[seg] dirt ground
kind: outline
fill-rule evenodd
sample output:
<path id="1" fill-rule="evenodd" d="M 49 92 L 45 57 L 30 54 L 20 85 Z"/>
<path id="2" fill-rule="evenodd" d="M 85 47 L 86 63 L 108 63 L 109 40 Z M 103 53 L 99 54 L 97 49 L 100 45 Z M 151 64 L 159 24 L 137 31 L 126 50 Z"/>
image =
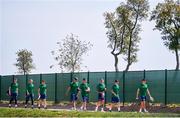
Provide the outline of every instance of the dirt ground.
<path id="1" fill-rule="evenodd" d="M 180 106 L 174 105 L 167 105 L 167 106 L 156 104 L 147 104 L 147 110 L 151 113 L 179 113 L 180 115 Z M 134 112 L 138 111 L 139 107 L 139 104 L 135 103 L 129 103 L 122 106 L 121 107 L 121 111 L 124 112 L 122 111 L 129 112 Z M 71 104 L 66 102 L 67 103 L 61 103 L 55 104 L 50 103 L 48 104 L 52 104 L 47 106 L 48 109 L 70 109 L 72 108 Z M 87 110 L 93 111 L 94 110 L 96 106 L 95 107 L 95 103 L 89 103 L 87 107 Z M 0 107 L 8 107 L 8 102 L 1 102 L 0 105 Z M 18 107 L 22 108 L 24 107 L 24 103 L 20 102 L 22 103 L 18 103 Z M 107 103 L 105 110 L 106 111 L 108 111 L 108 105 Z M 77 107 L 77 109 L 80 108 L 81 104 L 78 104 Z M 37 103 L 34 104 L 35 108 L 37 108 Z M 113 109 L 113 111 L 117 111 L 117 109 Z M 30 104 L 29 107 L 31 106 Z M 12 106 L 13 108 L 13 105 Z"/>

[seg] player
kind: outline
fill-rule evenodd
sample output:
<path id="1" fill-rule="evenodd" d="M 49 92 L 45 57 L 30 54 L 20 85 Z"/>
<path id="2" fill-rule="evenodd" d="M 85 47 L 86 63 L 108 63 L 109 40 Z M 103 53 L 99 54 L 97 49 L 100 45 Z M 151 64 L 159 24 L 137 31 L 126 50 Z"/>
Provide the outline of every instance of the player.
<path id="1" fill-rule="evenodd" d="M 88 84 L 86 79 L 84 77 L 82 83 L 80 86 L 81 93 L 82 97 L 83 103 L 80 109 L 83 110 L 85 110 L 86 112 L 87 108 L 86 106 L 87 106 L 88 99 L 89 101 L 89 96 L 90 88 Z"/>
<path id="2" fill-rule="evenodd" d="M 38 107 L 40 110 L 41 106 L 42 105 L 43 105 L 45 110 L 46 108 L 47 110 L 46 96 L 47 98 L 47 87 L 45 81 L 46 80 L 42 80 L 38 90 L 39 99 L 38 97 L 39 101 L 38 102 Z"/>
<path id="3" fill-rule="evenodd" d="M 105 96 L 105 94 L 106 88 L 104 83 L 104 79 L 101 79 L 99 84 L 97 86 L 98 97 L 98 101 L 96 105 L 95 111 L 98 111 L 98 109 L 101 105 L 102 106 L 101 111 L 102 112 L 104 112 Z"/>
<path id="4" fill-rule="evenodd" d="M 139 99 L 138 95 L 139 97 L 139 93 L 140 95 L 141 102 L 139 112 L 143 112 L 141 111 L 144 110 L 144 112 L 148 112 L 146 109 L 146 104 L 145 106 L 146 102 L 146 94 L 147 92 L 150 98 L 150 100 L 154 101 L 153 100 L 153 99 L 148 88 L 148 86 L 145 79 L 142 79 L 141 83 L 138 89 L 137 88 L 137 92 L 136 99 Z"/>
<path id="5" fill-rule="evenodd" d="M 17 82 L 17 80 L 15 77 L 12 84 L 11 82 L 11 86 L 9 88 L 9 94 L 11 97 L 9 104 L 9 108 L 11 108 L 11 104 L 14 99 L 15 101 L 15 108 L 17 108 L 17 102 L 18 90 L 18 86 L 19 86 Z"/>
<path id="6" fill-rule="evenodd" d="M 78 98 L 79 91 L 80 89 L 79 90 L 79 85 L 78 78 L 75 77 L 72 82 L 71 82 L 69 87 L 68 88 L 67 92 L 66 93 L 67 96 L 70 90 L 71 97 L 72 107 L 73 105 L 72 110 L 76 110 L 76 102 Z"/>
<path id="7" fill-rule="evenodd" d="M 26 90 L 26 99 L 25 108 L 27 108 L 27 105 L 30 98 L 31 100 L 31 107 L 33 110 L 34 106 L 34 86 L 33 81 L 31 78 L 28 82 Z"/>
<path id="8" fill-rule="evenodd" d="M 111 92 L 112 94 L 112 99 L 111 100 L 112 104 L 110 105 L 109 110 L 111 113 L 112 107 L 117 107 L 119 113 L 120 111 L 120 98 L 119 94 L 120 90 L 119 81 L 117 80 L 115 80 L 114 85 L 113 84 Z"/>

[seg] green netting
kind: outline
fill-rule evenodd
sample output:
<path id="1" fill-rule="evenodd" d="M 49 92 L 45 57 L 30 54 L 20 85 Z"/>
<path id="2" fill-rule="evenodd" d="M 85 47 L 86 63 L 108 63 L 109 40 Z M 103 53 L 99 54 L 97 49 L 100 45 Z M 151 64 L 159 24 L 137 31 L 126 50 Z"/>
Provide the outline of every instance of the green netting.
<path id="1" fill-rule="evenodd" d="M 42 80 L 45 80 L 47 87 L 47 100 L 52 101 L 56 100 L 55 99 L 55 74 L 43 74 L 42 76 Z"/>
<path id="2" fill-rule="evenodd" d="M 69 101 L 70 100 L 70 96 L 68 95 L 67 97 L 65 94 L 69 85 L 70 85 L 71 79 L 71 73 L 59 73 L 61 74 L 57 74 L 57 100 L 60 101 Z"/>
<path id="3" fill-rule="evenodd" d="M 135 72 L 137 71 L 132 71 L 134 72 L 126 72 L 125 75 L 125 102 L 135 102 L 136 98 L 136 92 L 140 84 L 141 80 L 141 78 L 142 80 L 144 76 L 144 72 L 142 70 L 141 72 L 139 71 Z"/>
<path id="4" fill-rule="evenodd" d="M 13 76 L 2 76 L 1 79 L 1 100 L 9 100 L 9 96 L 7 96 L 6 92 L 9 88 L 12 82 L 13 78 Z"/>
<path id="5" fill-rule="evenodd" d="M 178 71 L 167 71 L 167 79 L 168 77 L 167 82 L 167 102 L 170 103 L 180 103 L 180 72 Z"/>
<path id="6" fill-rule="evenodd" d="M 119 80 L 120 82 L 119 86 L 120 84 L 120 98 L 122 102 L 123 100 L 123 72 L 108 72 L 107 75 L 107 82 L 106 80 L 107 92 L 106 91 L 107 100 L 106 98 L 107 102 L 111 102 L 112 92 L 111 94 L 112 85 L 113 85 L 115 80 Z"/>
<path id="7" fill-rule="evenodd" d="M 32 75 L 28 75 L 28 80 L 27 81 L 30 79 L 32 79 L 34 84 L 34 95 L 36 96 L 34 96 L 36 100 L 38 97 L 38 90 L 40 82 L 40 75 L 38 74 L 34 74 Z"/>
<path id="8" fill-rule="evenodd" d="M 164 103 L 165 97 L 165 71 L 146 71 L 146 77 L 149 87 L 149 89 L 151 93 L 155 100 L 155 102 Z"/>
<path id="9" fill-rule="evenodd" d="M 105 73 L 103 72 L 93 72 L 89 73 L 89 82 L 91 90 L 89 100 L 92 102 L 94 102 L 98 100 L 98 95 L 96 89 L 96 87 L 100 81 L 101 78 L 105 79 Z"/>

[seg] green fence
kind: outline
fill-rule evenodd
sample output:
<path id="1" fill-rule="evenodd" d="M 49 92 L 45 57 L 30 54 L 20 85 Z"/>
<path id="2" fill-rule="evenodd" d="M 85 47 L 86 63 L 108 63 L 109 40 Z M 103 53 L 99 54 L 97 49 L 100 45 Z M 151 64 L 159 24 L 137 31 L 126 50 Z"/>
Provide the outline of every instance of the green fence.
<path id="1" fill-rule="evenodd" d="M 24 100 L 25 98 L 25 90 L 29 78 L 34 80 L 35 88 L 35 98 L 37 98 L 37 92 L 40 82 L 42 79 L 46 81 L 48 89 L 47 94 L 48 95 L 47 100 L 52 101 L 58 102 L 65 101 L 69 101 L 70 97 L 65 95 L 67 88 L 72 80 L 73 77 L 78 77 L 80 82 L 81 82 L 83 78 L 87 79 L 91 89 L 90 96 L 90 101 L 93 102 L 97 101 L 97 96 L 96 87 L 99 82 L 101 78 L 105 79 L 105 83 L 107 88 L 106 95 L 106 102 L 110 102 L 111 100 L 111 88 L 113 84 L 115 79 L 118 79 L 120 82 L 120 86 L 121 88 L 120 93 L 120 97 L 122 102 L 135 102 L 136 92 L 137 89 L 141 81 L 144 77 L 147 81 L 152 95 L 157 103 L 171 104 L 172 103 L 180 103 L 180 71 L 168 70 L 158 70 L 154 71 L 139 71 L 117 72 L 92 72 L 70 73 L 66 73 L 44 74 L 40 74 L 20 75 L 16 75 L 0 76 L 0 100 L 8 100 L 9 98 L 6 94 L 6 92 L 12 81 L 14 77 L 18 79 L 19 87 L 19 94 L 18 99 L 20 100 Z"/>

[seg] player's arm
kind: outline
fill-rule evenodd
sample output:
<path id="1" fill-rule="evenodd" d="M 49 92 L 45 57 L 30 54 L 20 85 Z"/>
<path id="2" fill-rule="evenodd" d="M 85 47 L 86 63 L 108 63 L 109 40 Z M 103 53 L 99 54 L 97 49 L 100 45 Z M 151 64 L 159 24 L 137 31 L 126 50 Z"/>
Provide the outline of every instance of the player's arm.
<path id="1" fill-rule="evenodd" d="M 9 95 L 11 95 L 11 85 L 9 88 Z"/>
<path id="2" fill-rule="evenodd" d="M 38 96 L 40 96 L 40 88 L 38 88 Z"/>
<path id="3" fill-rule="evenodd" d="M 90 87 L 89 86 L 86 90 L 86 92 L 89 92 L 90 91 Z"/>
<path id="4" fill-rule="evenodd" d="M 71 88 L 70 86 L 69 86 L 66 92 L 66 96 L 67 96 Z"/>
<path id="5" fill-rule="evenodd" d="M 136 99 L 138 99 L 140 89 L 138 87 L 136 95 Z"/>
<path id="6" fill-rule="evenodd" d="M 115 92 L 112 90 L 111 89 L 111 93 L 116 96 L 117 96 Z"/>
<path id="7" fill-rule="evenodd" d="M 149 89 L 147 89 L 147 94 L 148 92 L 149 97 L 152 97 L 150 93 Z"/>

